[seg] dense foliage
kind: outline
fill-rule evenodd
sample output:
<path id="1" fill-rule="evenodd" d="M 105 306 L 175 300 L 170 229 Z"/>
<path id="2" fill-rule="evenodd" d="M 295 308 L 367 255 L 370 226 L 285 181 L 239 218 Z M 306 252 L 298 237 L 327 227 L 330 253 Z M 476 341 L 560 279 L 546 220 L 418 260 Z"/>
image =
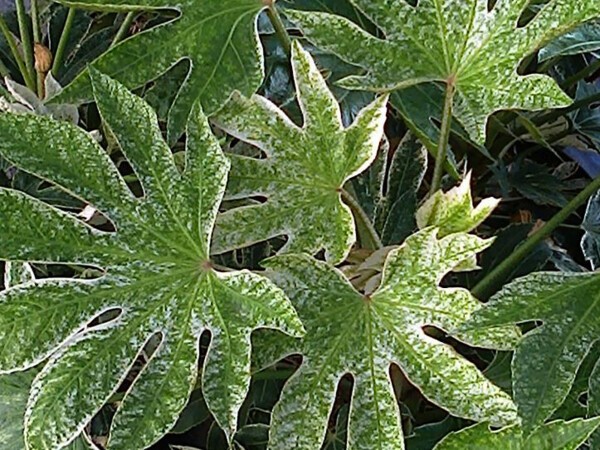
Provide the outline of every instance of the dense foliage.
<path id="1" fill-rule="evenodd" d="M 166 449 L 324 450 L 361 449 L 451 450 L 455 449 L 600 450 L 600 33 L 598 0 L 187 0 L 175 3 L 167 0 L 14 0 L 0 5 L 0 272 L 0 450 Z"/>

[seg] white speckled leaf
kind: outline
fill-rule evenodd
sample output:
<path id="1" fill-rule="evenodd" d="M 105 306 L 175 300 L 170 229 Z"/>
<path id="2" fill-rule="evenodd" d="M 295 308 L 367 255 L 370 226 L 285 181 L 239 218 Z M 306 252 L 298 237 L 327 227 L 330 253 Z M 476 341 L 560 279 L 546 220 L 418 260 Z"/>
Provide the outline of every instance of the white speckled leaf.
<path id="1" fill-rule="evenodd" d="M 24 417 L 32 381 L 37 372 L 37 369 L 30 369 L 24 372 L 18 372 L 10 374 L 0 375 L 0 448 L 4 450 L 25 450 L 24 431 Z M 88 450 L 92 449 L 97 450 L 97 447 L 91 445 L 86 437 L 82 434 L 67 446 L 64 450 Z"/>
<path id="2" fill-rule="evenodd" d="M 561 404 L 568 394 L 579 366 L 600 334 L 600 273 L 567 273 L 541 272 L 525 276 L 507 285 L 497 294 L 463 326 L 464 330 L 483 330 L 515 323 L 530 321 L 543 321 L 542 326 L 526 334 L 518 346 L 513 359 L 513 391 L 523 422 L 524 433 L 529 433 L 544 422 Z"/>
<path id="3" fill-rule="evenodd" d="M 454 101 L 454 113 L 472 137 L 480 143 L 484 141 L 487 117 L 495 111 L 503 109 L 539 109 L 564 106 L 571 101 L 550 77 L 537 74 L 522 76 L 517 73 L 518 66 L 525 57 L 560 35 L 589 19 L 600 16 L 597 0 L 550 0 L 534 20 L 524 27 L 517 27 L 517 22 L 530 0 L 498 0 L 492 10 L 488 12 L 488 0 L 420 0 L 415 7 L 405 0 L 350 0 L 353 4 L 362 10 L 385 33 L 385 39 L 378 39 L 344 18 L 326 13 L 291 11 L 285 13 L 301 26 L 304 32 L 317 45 L 335 53 L 345 60 L 365 68 L 366 75 L 348 77 L 341 82 L 345 87 L 378 91 L 390 91 L 425 82 L 454 82 L 456 89 Z"/>
<path id="4" fill-rule="evenodd" d="M 450 434 L 435 446 L 433 450 L 563 450 L 577 450 L 600 424 L 600 417 L 588 420 L 576 419 L 568 422 L 562 421 L 556 421 L 544 425 L 527 438 L 523 437 L 520 427 L 515 426 L 491 432 L 487 423 L 481 423 Z"/>
<path id="5" fill-rule="evenodd" d="M 390 252 L 385 265 L 382 284 L 371 297 L 361 295 L 337 269 L 304 255 L 283 255 L 267 261 L 271 277 L 290 297 L 307 330 L 302 349 L 303 363 L 285 386 L 280 400 L 273 412 L 269 447 L 274 450 L 286 449 L 311 450 L 319 448 L 323 441 L 338 382 L 344 374 L 350 373 L 355 380 L 348 432 L 348 449 L 404 449 L 398 408 L 389 376 L 389 365 L 395 362 L 429 400 L 448 410 L 451 414 L 476 420 L 488 420 L 497 425 L 512 424 L 516 419 L 516 408 L 509 396 L 485 378 L 479 370 L 450 347 L 426 335 L 422 328 L 428 324 L 447 331 L 461 323 L 481 305 L 467 290 L 459 288 L 439 288 L 439 282 L 457 263 L 487 247 L 489 242 L 468 234 L 454 234 L 438 240 L 435 229 L 426 229 L 408 238 L 404 245 Z"/>
<path id="6" fill-rule="evenodd" d="M 26 283 L 34 279 L 34 275 L 32 267 L 27 263 L 16 263 L 9 261 L 5 261 L 4 282 L 4 288 L 7 289 L 15 285 L 22 284 Z"/>
<path id="7" fill-rule="evenodd" d="M 4 450 L 25 450 L 24 431 L 24 417 L 31 386 L 34 377 L 39 372 L 39 368 L 33 368 L 26 371 L 0 375 L 0 448 Z M 14 263 L 6 261 L 4 273 L 5 290 L 15 285 L 35 280 L 31 266 L 26 263 Z M 82 434 L 65 449 L 68 450 L 85 450 L 93 448 Z"/>
<path id="8" fill-rule="evenodd" d="M 19 167 L 53 181 L 107 215 L 115 224 L 117 232 L 99 232 L 74 217 L 17 191 L 0 189 L 0 259 L 19 261 L 68 262 L 92 264 L 105 270 L 99 279 L 43 279 L 15 286 L 0 295 L 0 373 L 28 368 L 49 357 L 49 361 L 33 382 L 25 422 L 26 439 L 30 450 L 60 449 L 71 441 L 116 390 L 147 341 L 155 335 L 159 346 L 125 397 L 115 417 L 108 449 L 141 450 L 156 441 L 173 426 L 197 379 L 199 336 L 208 329 L 212 338 L 202 375 L 205 400 L 220 425 L 230 437 L 235 429 L 238 410 L 246 394 L 250 378 L 250 335 L 254 328 L 276 328 L 297 337 L 304 330 L 286 295 L 267 279 L 245 271 L 220 273 L 213 270 L 208 260 L 210 236 L 225 185 L 229 165 L 199 106 L 195 106 L 189 121 L 185 171 L 179 172 L 150 107 L 110 78 L 91 71 L 97 105 L 106 124 L 116 138 L 144 188 L 143 198 L 134 197 L 105 152 L 83 131 L 71 125 L 36 116 L 0 115 L 0 154 Z M 92 319 L 108 310 L 119 311 L 118 318 L 91 326 Z"/>
<path id="9" fill-rule="evenodd" d="M 292 62 L 298 95 L 304 118 L 304 127 L 298 127 L 280 110 L 268 100 L 256 95 L 249 99 L 237 95 L 225 106 L 216 119 L 218 125 L 232 135 L 258 147 L 267 155 L 263 160 L 231 154 L 232 168 L 226 198 L 239 199 L 260 195 L 268 197 L 264 204 L 243 207 L 227 211 L 218 218 L 212 249 L 217 253 L 238 248 L 285 234 L 289 240 L 281 252 L 305 252 L 313 254 L 324 248 L 328 260 L 337 263 L 344 259 L 355 240 L 354 222 L 350 210 L 340 199 L 340 190 L 348 179 L 364 171 L 375 157 L 385 123 L 387 96 L 382 96 L 361 111 L 353 124 L 347 129 L 343 127 L 339 106 L 309 54 L 295 41 L 293 48 Z"/>
<path id="10" fill-rule="evenodd" d="M 199 100 L 206 114 L 211 115 L 224 104 L 235 89 L 249 96 L 257 90 L 263 80 L 263 62 L 262 51 L 256 28 L 257 15 L 266 7 L 262 0 L 185 0 L 181 1 L 163 0 L 63 0 L 59 2 L 70 6 L 107 11 L 174 9 L 180 12 L 180 17 L 135 35 L 113 47 L 92 63 L 93 67 L 116 79 L 130 88 L 138 87 L 156 78 L 180 61 L 186 59 L 190 62 L 189 72 L 169 112 L 168 125 L 169 142 L 180 136 L 195 102 Z M 55 100 L 72 102 L 92 99 L 89 71 L 85 69 Z"/>
<path id="11" fill-rule="evenodd" d="M 474 208 L 470 189 L 471 173 L 469 173 L 461 183 L 447 192 L 437 191 L 420 206 L 416 214 L 416 218 L 419 229 L 434 226 L 439 229 L 439 237 L 460 232 L 470 232 L 483 222 L 499 204 L 500 200 L 491 197 L 484 199 Z"/>

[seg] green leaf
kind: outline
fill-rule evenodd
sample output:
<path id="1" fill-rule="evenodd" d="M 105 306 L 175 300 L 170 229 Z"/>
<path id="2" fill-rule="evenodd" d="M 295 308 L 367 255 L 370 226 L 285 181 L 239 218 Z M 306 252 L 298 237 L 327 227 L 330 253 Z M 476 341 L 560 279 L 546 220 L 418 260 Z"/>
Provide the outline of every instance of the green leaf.
<path id="1" fill-rule="evenodd" d="M 513 359 L 513 391 L 526 435 L 542 424 L 561 404 L 569 393 L 579 367 L 600 333 L 600 273 L 574 273 L 540 272 L 520 278 L 506 286 L 497 294 L 464 325 L 463 330 L 487 330 L 497 326 L 530 321 L 543 321 L 542 325 L 526 335 L 518 346 Z"/>
<path id="2" fill-rule="evenodd" d="M 464 419 L 461 419 L 448 415 L 441 422 L 430 423 L 414 428 L 406 440 L 406 450 L 432 450 L 435 445 L 448 434 L 452 431 L 460 429 L 464 424 Z"/>
<path id="3" fill-rule="evenodd" d="M 524 58 L 554 38 L 582 23 L 599 15 L 596 0 L 551 0 L 529 24 L 517 28 L 517 22 L 530 0 L 499 0 L 489 12 L 487 0 L 420 0 L 416 7 L 403 0 L 351 0 L 385 33 L 386 39 L 377 38 L 346 19 L 329 13 L 292 11 L 286 12 L 289 18 L 300 24 L 307 37 L 318 45 L 338 54 L 342 59 L 365 68 L 366 74 L 359 76 L 352 76 L 343 80 L 343 87 L 379 91 L 391 91 L 426 82 L 452 83 L 455 87 L 454 113 L 474 140 L 481 144 L 485 139 L 485 128 L 488 115 L 503 109 L 520 109 L 535 110 L 568 105 L 570 100 L 550 77 L 537 74 L 522 76 L 517 73 L 517 69 Z"/>
<path id="4" fill-rule="evenodd" d="M 587 399 L 588 415 L 597 415 L 600 411 L 600 360 L 597 360 L 593 368 L 589 378 L 589 382 L 587 394 L 588 394 Z M 600 446 L 600 431 L 598 429 L 590 436 L 589 445 L 591 450 L 597 450 Z"/>
<path id="5" fill-rule="evenodd" d="M 459 355 L 449 346 L 426 335 L 422 328 L 428 325 L 447 330 L 463 321 L 481 305 L 463 288 L 439 288 L 440 279 L 460 262 L 487 247 L 489 242 L 468 234 L 454 234 L 437 240 L 435 229 L 426 229 L 408 238 L 403 245 L 389 254 L 384 269 L 383 280 L 378 290 L 369 297 L 356 291 L 342 273 L 326 263 L 315 260 L 305 255 L 283 255 L 267 261 L 273 280 L 284 289 L 294 304 L 307 330 L 302 346 L 303 364 L 284 387 L 280 401 L 273 410 L 270 447 L 274 450 L 294 448 L 299 450 L 319 448 L 325 437 L 329 414 L 333 406 L 337 384 L 344 374 L 351 373 L 354 379 L 348 441 L 350 449 L 403 449 L 398 405 L 392 389 L 389 372 L 390 364 L 397 364 L 409 379 L 431 401 L 457 416 L 478 420 L 489 420 L 497 425 L 510 424 L 516 420 L 516 408 L 509 396 L 487 380 L 475 366 Z M 477 334 L 456 336 L 463 341 L 502 347 L 511 336 L 501 336 Z"/>
<path id="6" fill-rule="evenodd" d="M 25 443 L 23 439 L 23 420 L 26 408 L 27 400 L 32 380 L 35 375 L 35 371 L 31 370 L 29 371 L 6 375 L 0 375 L 0 446 L 4 449 L 21 449 L 25 448 Z"/>
<path id="7" fill-rule="evenodd" d="M 34 275 L 33 270 L 29 264 L 25 263 L 16 263 L 9 261 L 5 261 L 4 280 L 4 288 L 7 289 L 15 285 L 23 284 L 34 280 Z"/>
<path id="8" fill-rule="evenodd" d="M 349 208 L 341 202 L 340 191 L 347 180 L 365 170 L 376 156 L 386 117 L 387 96 L 378 98 L 361 112 L 349 128 L 343 128 L 338 104 L 308 53 L 296 42 L 293 47 L 292 61 L 299 102 L 304 116 L 304 127 L 298 127 L 286 115 L 267 99 L 256 95 L 249 99 L 238 95 L 221 111 L 215 122 L 232 135 L 259 148 L 266 156 L 264 160 L 231 154 L 232 170 L 227 193 L 227 199 L 245 199 L 255 196 L 266 196 L 267 202 L 229 210 L 219 217 L 213 243 L 213 252 L 220 253 L 283 235 L 289 239 L 281 252 L 305 252 L 313 254 L 324 248 L 328 261 L 339 263 L 345 258 L 355 240 L 354 222 Z"/>
<path id="9" fill-rule="evenodd" d="M 600 269 L 600 190 L 595 195 L 591 197 L 588 203 L 582 225 L 585 232 L 581 242 L 582 249 L 585 259 L 589 261 L 594 271 Z"/>
<path id="10" fill-rule="evenodd" d="M 26 448 L 24 438 L 24 418 L 31 386 L 33 379 L 40 370 L 34 369 L 30 369 L 24 372 L 18 372 L 4 375 L 0 375 L 0 448 L 8 450 L 21 450 Z M 89 439 L 82 434 L 63 449 L 68 450 L 88 450 L 98 448 L 89 444 Z"/>
<path id="11" fill-rule="evenodd" d="M 445 236 L 454 233 L 471 231 L 481 224 L 499 204 L 500 200 L 490 197 L 483 200 L 474 208 L 470 187 L 471 175 L 469 172 L 460 185 L 451 189 L 447 192 L 438 191 L 420 206 L 416 214 L 417 225 L 421 229 L 431 226 L 438 226 L 440 235 Z"/>
<path id="12" fill-rule="evenodd" d="M 117 389 L 150 339 L 158 345 L 148 356 L 147 363 L 120 404 L 111 429 L 110 449 L 143 449 L 157 440 L 173 426 L 189 397 L 198 374 L 199 336 L 208 329 L 212 338 L 202 373 L 202 385 L 208 407 L 230 438 L 236 427 L 236 414 L 246 395 L 250 378 L 250 334 L 254 328 L 276 328 L 293 335 L 301 335 L 303 328 L 285 294 L 267 279 L 246 271 L 221 273 L 214 271 L 208 258 L 211 232 L 226 182 L 228 163 L 199 106 L 195 107 L 188 124 L 185 172 L 178 172 L 170 150 L 162 138 L 155 114 L 146 103 L 106 76 L 91 71 L 96 101 L 107 128 L 114 135 L 143 187 L 144 197 L 135 198 L 106 153 L 87 133 L 71 125 L 36 116 L 0 115 L 0 153 L 14 164 L 45 179 L 52 180 L 109 217 L 116 229 L 115 233 L 95 230 L 76 218 L 17 191 L 0 189 L 0 234 L 3 238 L 0 259 L 19 261 L 64 262 L 92 265 L 102 268 L 104 275 L 92 280 L 46 278 L 0 293 L 0 372 L 24 369 L 51 358 L 34 382 L 26 416 L 26 440 L 31 450 L 60 448 L 74 438 Z M 113 311 L 113 319 L 107 319 L 105 312 Z"/>
<path id="13" fill-rule="evenodd" d="M 437 155 L 437 149 L 440 136 L 440 126 L 442 119 L 445 93 L 442 85 L 433 82 L 420 84 L 394 91 L 390 96 L 390 103 L 401 115 L 404 122 L 416 135 L 432 156 Z M 476 144 L 471 140 L 469 135 L 455 118 L 453 118 L 451 132 L 479 150 L 482 154 L 491 159 L 488 152 L 484 146 Z M 451 148 L 447 151 L 449 156 L 446 165 L 446 170 L 453 179 L 458 179 L 459 175 Z"/>
<path id="14" fill-rule="evenodd" d="M 26 371 L 0 375 L 0 448 L 10 450 L 20 450 L 25 448 L 24 433 L 24 418 L 31 386 L 35 376 L 39 373 L 39 369 L 33 368 Z M 13 263 L 6 261 L 4 272 L 4 285 L 6 289 L 18 284 L 35 280 L 33 272 L 28 263 Z M 66 450 L 88 450 L 93 447 L 89 444 L 88 439 L 82 434 L 66 447 Z"/>
<path id="15" fill-rule="evenodd" d="M 590 52 L 600 49 L 600 21 L 591 21 L 578 27 L 550 42 L 547 46 L 540 50 L 539 57 L 540 62 L 553 58 Z"/>
<path id="16" fill-rule="evenodd" d="M 468 428 L 452 433 L 435 446 L 434 450 L 462 450 L 466 448 L 472 450 L 576 450 L 600 424 L 600 417 L 588 420 L 578 419 L 569 422 L 557 421 L 546 424 L 529 437 L 525 439 L 519 427 L 512 427 L 490 432 L 488 424 L 484 423 L 477 424 Z"/>
<path id="17" fill-rule="evenodd" d="M 381 231 L 381 238 L 384 245 L 399 244 L 416 229 L 417 194 L 427 167 L 427 154 L 425 148 L 420 144 L 412 133 L 407 133 L 394 152 L 387 175 L 385 184 L 386 188 L 385 194 L 377 206 L 375 226 Z"/>
<path id="18" fill-rule="evenodd" d="M 169 141 L 173 141 L 180 136 L 195 102 L 199 100 L 207 116 L 213 114 L 225 103 L 235 89 L 249 96 L 258 89 L 263 79 L 262 52 L 256 29 L 256 17 L 266 7 L 262 0 L 187 0 L 181 1 L 157 0 L 66 0 L 60 3 L 70 6 L 111 11 L 174 9 L 180 12 L 180 17 L 136 35 L 113 47 L 92 63 L 93 67 L 116 79 L 130 88 L 134 88 L 156 78 L 183 59 L 191 61 L 188 76 L 178 92 L 176 99 L 169 112 L 168 129 Z M 90 84 L 89 70 L 84 70 L 56 99 L 73 101 L 92 100 Z"/>

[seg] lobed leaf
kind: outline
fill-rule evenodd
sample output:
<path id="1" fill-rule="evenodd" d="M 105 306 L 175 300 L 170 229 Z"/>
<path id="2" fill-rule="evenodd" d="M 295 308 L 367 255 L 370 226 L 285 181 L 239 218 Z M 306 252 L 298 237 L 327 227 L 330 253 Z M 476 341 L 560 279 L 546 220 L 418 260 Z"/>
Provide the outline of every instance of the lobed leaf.
<path id="1" fill-rule="evenodd" d="M 34 380 L 25 418 L 25 439 L 30 450 L 61 449 L 72 441 L 119 387 L 137 359 L 144 353 L 143 365 L 118 408 L 110 434 L 109 449 L 141 449 L 150 446 L 174 425 L 189 396 L 198 375 L 199 337 L 205 331 L 211 332 L 211 341 L 201 377 L 207 405 L 230 439 L 235 430 L 237 413 L 247 392 L 250 379 L 250 335 L 255 328 L 275 328 L 297 337 L 304 330 L 285 294 L 267 279 L 246 271 L 221 273 L 214 270 L 208 258 L 212 229 L 225 186 L 229 164 L 197 103 L 188 122 L 185 170 L 179 173 L 151 108 L 109 77 L 90 70 L 98 111 L 142 184 L 143 196 L 135 198 L 104 151 L 83 131 L 69 124 L 58 124 L 44 117 L 0 115 L 0 153 L 14 164 L 51 181 L 103 212 L 115 224 L 115 232 L 98 232 L 73 216 L 13 190 L 0 189 L 0 230 L 3 236 L 1 260 L 90 263 L 103 270 L 95 280 L 42 278 L 0 293 L 0 372 L 24 370 L 48 358 L 48 362 Z"/>
<path id="2" fill-rule="evenodd" d="M 263 0 L 187 0 L 174 2 L 169 0 L 60 0 L 63 5 L 106 11 L 137 11 L 163 9 L 173 9 L 180 13 L 179 17 L 131 37 L 114 46 L 93 62 L 91 66 L 116 79 L 130 88 L 136 88 L 156 78 L 184 59 L 189 61 L 189 69 L 186 77 L 169 112 L 168 125 L 168 139 L 171 143 L 182 134 L 194 104 L 199 101 L 206 114 L 212 115 L 225 103 L 235 89 L 249 96 L 259 88 L 263 77 L 262 51 L 256 29 L 257 16 L 265 7 Z M 92 100 L 90 71 L 86 69 L 74 79 L 56 99 L 74 101 Z"/>
<path id="3" fill-rule="evenodd" d="M 398 406 L 393 390 L 389 373 L 390 365 L 397 364 L 411 382 L 415 384 L 429 400 L 448 410 L 451 414 L 475 420 L 491 420 L 495 425 L 510 424 L 516 420 L 516 408 L 509 396 L 487 380 L 475 366 L 457 354 L 451 347 L 425 334 L 423 327 L 431 325 L 446 331 L 461 323 L 479 307 L 479 302 L 462 288 L 439 288 L 440 279 L 461 261 L 486 248 L 490 242 L 462 233 L 436 239 L 436 229 L 426 229 L 408 238 L 403 246 L 391 252 L 386 261 L 382 282 L 378 290 L 370 296 L 359 294 L 339 271 L 327 264 L 302 255 L 282 255 L 269 260 L 266 264 L 274 281 L 283 288 L 294 304 L 307 330 L 302 345 L 303 362 L 300 368 L 288 381 L 272 414 L 270 449 L 316 449 L 323 443 L 338 381 L 349 372 L 354 379 L 348 436 L 348 449 L 404 449 Z M 488 341 L 494 345 L 501 341 L 491 336 Z M 463 340 L 472 341 L 473 337 L 464 336 Z"/>
<path id="4" fill-rule="evenodd" d="M 541 326 L 526 334 L 517 348 L 512 362 L 513 374 L 513 390 L 519 413 L 523 420 L 523 429 L 526 436 L 541 425 L 560 405 L 566 398 L 574 381 L 577 370 L 595 342 L 600 331 L 600 277 L 599 273 L 570 273 L 538 272 L 518 279 L 507 285 L 483 308 L 475 312 L 471 319 L 464 325 L 463 330 L 483 330 L 515 323 L 542 321 Z"/>
<path id="5" fill-rule="evenodd" d="M 246 199 L 257 196 L 268 197 L 264 203 L 236 208 L 225 212 L 218 219 L 213 244 L 213 252 L 220 253 L 242 247 L 274 237 L 285 235 L 289 239 L 281 252 L 305 252 L 313 254 L 324 248 L 327 260 L 337 263 L 345 259 L 355 239 L 354 222 L 349 208 L 341 202 L 340 193 L 346 181 L 365 170 L 374 159 L 382 136 L 386 113 L 387 96 L 382 96 L 363 109 L 349 128 L 343 128 L 339 106 L 309 54 L 296 42 L 293 47 L 292 63 L 299 101 L 304 117 L 304 125 L 301 129 L 270 101 L 257 95 L 247 98 L 237 95 L 225 106 L 216 119 L 218 125 L 232 135 L 259 148 L 267 157 L 262 159 L 230 154 L 232 170 L 227 192 L 227 199 Z"/>
<path id="6" fill-rule="evenodd" d="M 520 109 L 535 110 L 565 106 L 571 101 L 550 77 L 537 74 L 522 76 L 516 71 L 524 58 L 562 34 L 599 15 L 596 0 L 550 0 L 526 26 L 518 27 L 517 22 L 530 1 L 526 0 L 499 0 L 488 10 L 488 0 L 420 0 L 415 7 L 405 0 L 350 0 L 384 32 L 385 38 L 378 38 L 346 19 L 329 13 L 297 11 L 287 11 L 286 15 L 301 26 L 306 36 L 317 45 L 331 51 L 346 61 L 365 68 L 365 75 L 349 77 L 342 81 L 343 86 L 352 89 L 364 89 L 379 92 L 396 90 L 424 83 L 451 83 L 455 86 L 454 113 L 476 143 L 484 143 L 487 117 L 494 112 L 503 109 Z"/>
<path id="7" fill-rule="evenodd" d="M 563 421 L 557 421 L 546 424 L 528 438 L 524 437 L 520 428 L 516 426 L 491 432 L 487 423 L 481 423 L 450 434 L 434 447 L 434 450 L 461 450 L 467 448 L 471 450 L 527 450 L 531 449 L 540 450 L 577 450 L 600 424 L 600 417 L 588 420 L 578 419 L 567 422 Z"/>

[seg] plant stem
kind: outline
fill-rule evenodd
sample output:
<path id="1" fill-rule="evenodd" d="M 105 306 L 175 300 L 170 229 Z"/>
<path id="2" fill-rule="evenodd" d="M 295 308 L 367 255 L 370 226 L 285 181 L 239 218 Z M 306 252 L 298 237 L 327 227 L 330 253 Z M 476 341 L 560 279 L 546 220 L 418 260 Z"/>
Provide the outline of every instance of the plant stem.
<path id="1" fill-rule="evenodd" d="M 356 221 L 356 226 L 358 234 L 361 240 L 361 245 L 368 249 L 375 250 L 382 248 L 383 245 L 379 236 L 368 216 L 353 196 L 346 190 L 342 188 L 340 191 L 341 197 L 351 210 Z"/>
<path id="2" fill-rule="evenodd" d="M 55 77 L 63 62 L 64 58 L 64 54 L 69 38 L 76 12 L 75 8 L 69 8 L 65 21 L 61 35 L 54 58 L 51 70 L 52 73 Z"/>
<path id="3" fill-rule="evenodd" d="M 30 90 L 35 91 L 35 84 L 28 71 L 24 61 L 20 52 L 17 46 L 16 42 L 5 21 L 3 17 L 0 14 L 0 30 L 4 36 L 8 44 L 14 59 L 20 71 L 26 85 Z"/>
<path id="4" fill-rule="evenodd" d="M 445 97 L 440 135 L 436 157 L 433 177 L 429 192 L 429 196 L 433 195 L 436 191 L 440 189 L 442 176 L 444 172 L 443 168 L 446 161 L 447 149 L 449 142 L 452 120 L 452 113 L 453 101 L 455 90 L 454 79 L 449 79 L 446 85 Z"/>
<path id="5" fill-rule="evenodd" d="M 291 49 L 292 45 L 291 40 L 288 34 L 284 24 L 273 2 L 270 2 L 268 7 L 266 11 L 269 18 L 275 30 L 277 36 L 285 51 L 288 56 L 291 54 Z"/>
<path id="6" fill-rule="evenodd" d="M 512 269 L 516 268 L 518 264 L 530 254 L 537 245 L 550 235 L 558 227 L 590 197 L 600 189 L 600 176 L 598 176 L 584 189 L 554 216 L 539 229 L 530 236 L 507 258 L 505 259 L 482 279 L 472 290 L 472 294 L 481 299 L 487 298 L 497 291 Z"/>
<path id="7" fill-rule="evenodd" d="M 32 27 L 32 31 L 33 39 L 34 43 L 41 43 L 40 21 L 39 18 L 38 4 L 37 0 L 31 0 L 30 11 L 31 15 Z"/>
<path id="8" fill-rule="evenodd" d="M 33 85 L 35 87 L 35 78 L 33 46 L 30 35 L 26 11 L 23 0 L 15 0 L 16 6 L 20 37 L 25 61 L 25 65 Z"/>
<path id="9" fill-rule="evenodd" d="M 119 42 L 125 38 L 137 13 L 138 12 L 131 12 L 127 13 L 116 34 L 111 44 L 111 47 L 115 45 Z"/>
<path id="10" fill-rule="evenodd" d="M 46 74 L 42 72 L 36 72 L 37 74 L 37 95 L 39 99 L 44 100 L 45 96 L 45 84 Z"/>

